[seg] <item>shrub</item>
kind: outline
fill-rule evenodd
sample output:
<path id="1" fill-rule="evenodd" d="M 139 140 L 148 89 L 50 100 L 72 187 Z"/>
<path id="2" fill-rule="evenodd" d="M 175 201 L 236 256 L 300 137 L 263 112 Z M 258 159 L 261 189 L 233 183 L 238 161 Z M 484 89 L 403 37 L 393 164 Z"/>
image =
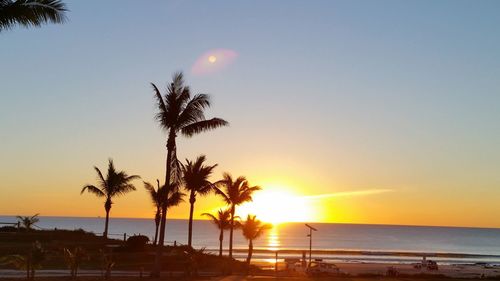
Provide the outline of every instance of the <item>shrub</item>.
<path id="1" fill-rule="evenodd" d="M 136 235 L 129 237 L 126 242 L 126 247 L 130 250 L 142 250 L 144 249 L 146 244 L 149 242 L 149 238 L 147 236 L 141 235 Z"/>

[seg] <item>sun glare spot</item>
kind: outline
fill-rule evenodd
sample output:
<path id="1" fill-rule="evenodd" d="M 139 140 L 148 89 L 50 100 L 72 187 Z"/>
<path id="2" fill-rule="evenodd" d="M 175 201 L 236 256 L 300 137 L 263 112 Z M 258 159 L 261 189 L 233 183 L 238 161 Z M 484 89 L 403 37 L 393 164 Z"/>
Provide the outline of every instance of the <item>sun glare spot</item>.
<path id="1" fill-rule="evenodd" d="M 212 55 L 208 57 L 208 61 L 211 63 L 215 63 L 217 61 L 217 57 L 213 55 Z"/>
<path id="2" fill-rule="evenodd" d="M 237 214 L 244 220 L 248 214 L 256 215 L 258 219 L 268 223 L 277 224 L 287 222 L 302 222 L 311 221 L 313 213 L 309 204 L 310 201 L 302 196 L 298 196 L 285 189 L 281 189 L 269 188 L 264 186 L 262 191 L 256 192 L 253 197 L 253 201 L 244 204 L 237 208 Z"/>
<path id="3" fill-rule="evenodd" d="M 224 69 L 233 63 L 236 59 L 238 55 L 235 51 L 228 49 L 213 49 L 206 52 L 199 57 L 191 68 L 191 73 L 195 75 L 206 75 L 216 73 Z"/>

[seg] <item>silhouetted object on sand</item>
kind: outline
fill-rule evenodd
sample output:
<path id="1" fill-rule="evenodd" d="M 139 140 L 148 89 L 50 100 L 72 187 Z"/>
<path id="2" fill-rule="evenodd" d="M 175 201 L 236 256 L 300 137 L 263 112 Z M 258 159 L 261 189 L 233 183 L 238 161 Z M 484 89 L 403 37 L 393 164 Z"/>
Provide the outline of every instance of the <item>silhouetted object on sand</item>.
<path id="1" fill-rule="evenodd" d="M 130 182 L 136 179 L 140 179 L 140 177 L 136 175 L 129 176 L 123 171 L 116 172 L 112 159 L 109 159 L 108 170 L 106 179 L 98 168 L 94 166 L 94 168 L 98 176 L 98 186 L 91 185 L 87 185 L 82 188 L 81 193 L 82 194 L 86 191 L 94 194 L 99 197 L 106 197 L 104 206 L 106 214 L 105 225 L 105 229 L 103 235 L 103 237 L 107 238 L 108 231 L 109 217 L 110 210 L 113 204 L 112 199 L 114 197 L 123 195 L 137 189 Z"/>
<path id="2" fill-rule="evenodd" d="M 219 118 L 205 119 L 204 111 L 210 106 L 209 96 L 205 94 L 199 94 L 191 96 L 190 88 L 184 84 L 183 73 L 175 73 L 173 77 L 173 81 L 167 88 L 165 95 L 162 97 L 161 93 L 155 84 L 151 83 L 154 91 L 158 109 L 156 119 L 167 134 L 167 152 L 166 163 L 165 186 L 167 189 L 171 189 L 173 183 L 177 183 L 180 179 L 180 169 L 176 154 L 176 138 L 178 133 L 190 137 L 202 132 L 228 125 L 228 122 Z M 153 277 L 159 277 L 160 272 L 162 251 L 164 243 L 167 211 L 167 205 L 163 204 L 161 212 L 160 231 L 154 269 L 152 273 Z"/>
<path id="3" fill-rule="evenodd" d="M 28 27 L 34 26 L 37 27 L 47 23 L 62 23 L 66 20 L 65 13 L 67 10 L 66 6 L 62 1 L 56 0 L 0 0 L 0 32 L 12 28 L 17 25 Z"/>

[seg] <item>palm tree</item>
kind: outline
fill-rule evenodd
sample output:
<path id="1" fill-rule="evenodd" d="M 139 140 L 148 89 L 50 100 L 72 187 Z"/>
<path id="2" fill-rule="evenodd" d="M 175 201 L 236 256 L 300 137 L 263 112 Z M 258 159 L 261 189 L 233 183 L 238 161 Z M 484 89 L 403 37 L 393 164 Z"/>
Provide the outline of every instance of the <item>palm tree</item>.
<path id="1" fill-rule="evenodd" d="M 265 224 L 258 220 L 255 215 L 248 215 L 246 220 L 238 223 L 238 227 L 242 230 L 243 235 L 249 242 L 249 246 L 247 260 L 247 270 L 248 270 L 252 256 L 253 250 L 253 241 L 261 236 L 265 230 L 272 228 L 270 224 Z"/>
<path id="2" fill-rule="evenodd" d="M 161 210 L 163 202 L 167 202 L 167 208 L 170 207 L 176 206 L 185 200 L 182 198 L 186 195 L 177 189 L 169 194 L 165 200 L 166 193 L 165 193 L 167 189 L 163 187 L 160 187 L 159 180 L 157 180 L 157 190 L 149 182 L 144 182 L 144 186 L 151 198 L 151 200 L 156 209 L 155 218 L 155 234 L 154 238 L 153 245 L 157 244 L 158 233 L 160 224 L 161 214 Z"/>
<path id="3" fill-rule="evenodd" d="M 35 241 L 32 245 L 29 251 L 24 255 L 13 255 L 2 257 L 0 257 L 0 264 L 9 264 L 21 270 L 26 270 L 27 280 L 33 280 L 35 276 L 35 270 L 41 268 L 41 263 L 45 260 L 46 254 L 44 249 L 39 241 Z"/>
<path id="4" fill-rule="evenodd" d="M 217 213 L 217 217 L 209 213 L 204 213 L 201 215 L 209 217 L 211 219 L 212 223 L 216 225 L 220 232 L 219 237 L 219 256 L 222 256 L 223 246 L 224 230 L 225 230 L 229 229 L 231 224 L 230 223 L 231 213 L 230 209 L 224 209 L 226 210 L 219 209 Z"/>
<path id="5" fill-rule="evenodd" d="M 84 260 L 88 260 L 89 257 L 88 254 L 84 248 L 78 246 L 71 250 L 67 248 L 63 248 L 64 257 L 68 267 L 70 270 L 71 279 L 75 279 L 77 278 L 78 270 L 81 264 Z"/>
<path id="6" fill-rule="evenodd" d="M 230 206 L 231 214 L 229 246 L 229 258 L 232 258 L 233 234 L 235 224 L 234 223 L 236 206 L 240 205 L 246 202 L 252 201 L 252 193 L 261 189 L 259 186 L 250 186 L 248 182 L 245 177 L 241 176 L 234 180 L 229 173 L 223 173 L 223 179 L 216 183 L 217 187 L 215 189 L 217 194 L 223 197 L 223 200 Z"/>
<path id="7" fill-rule="evenodd" d="M 176 138 L 178 133 L 190 137 L 202 132 L 228 125 L 228 122 L 219 118 L 205 119 L 204 110 L 210 106 L 210 100 L 208 95 L 204 94 L 198 94 L 191 97 L 191 92 L 189 87 L 185 85 L 182 73 L 175 73 L 173 77 L 173 81 L 167 88 L 166 94 L 162 97 L 161 93 L 156 85 L 151 83 L 155 94 L 158 110 L 156 118 L 160 125 L 167 132 L 167 150 L 166 165 L 165 184 L 166 188 L 170 189 L 172 184 L 179 180 L 179 167 L 176 155 Z M 158 277 L 160 272 L 162 249 L 164 242 L 167 211 L 167 207 L 165 204 L 162 209 L 159 238 L 154 267 L 153 276 Z"/>
<path id="8" fill-rule="evenodd" d="M 196 195 L 204 196 L 208 194 L 214 190 L 214 185 L 208 180 L 213 171 L 217 165 L 209 166 L 203 164 L 206 159 L 205 155 L 201 155 L 193 162 L 186 159 L 186 165 L 182 165 L 182 178 L 184 185 L 185 189 L 190 192 L 189 202 L 190 204 L 190 209 L 188 227 L 188 246 L 191 247 L 192 245 L 192 225 L 193 221 L 194 205 L 196 201 Z"/>
<path id="9" fill-rule="evenodd" d="M 0 32 L 4 30 L 13 28 L 17 24 L 27 27 L 33 26 L 37 27 L 49 22 L 54 23 L 62 23 L 66 20 L 65 13 L 67 11 L 66 6 L 62 1 L 58 0 L 0 0 Z"/>
<path id="10" fill-rule="evenodd" d="M 108 169 L 106 178 L 105 179 L 98 167 L 94 166 L 95 171 L 97 172 L 98 178 L 98 186 L 91 185 L 87 185 L 82 188 L 81 193 L 82 194 L 86 191 L 94 194 L 98 197 L 105 197 L 105 202 L 104 207 L 106 212 L 105 229 L 103 235 L 106 239 L 108 233 L 109 213 L 113 203 L 112 201 L 113 197 L 120 196 L 137 189 L 130 182 L 136 179 L 139 179 L 140 177 L 136 175 L 129 176 L 126 172 L 122 171 L 117 172 L 114 166 L 112 159 L 109 159 Z"/>
<path id="11" fill-rule="evenodd" d="M 32 216 L 17 216 L 17 217 L 19 220 L 18 224 L 21 224 L 23 228 L 24 228 L 28 231 L 32 230 L 32 227 L 36 225 L 35 224 L 39 222 L 39 217 L 38 219 L 39 214 L 36 214 Z"/>
<path id="12" fill-rule="evenodd" d="M 155 220 L 155 234 L 154 238 L 153 245 L 156 245 L 158 236 L 158 231 L 160 223 L 161 215 L 161 207 L 162 201 L 161 201 L 159 180 L 157 180 L 157 184 L 158 188 L 156 190 L 150 183 L 146 182 L 144 182 L 144 186 L 147 191 L 156 210 L 155 215 L 154 222 Z"/>

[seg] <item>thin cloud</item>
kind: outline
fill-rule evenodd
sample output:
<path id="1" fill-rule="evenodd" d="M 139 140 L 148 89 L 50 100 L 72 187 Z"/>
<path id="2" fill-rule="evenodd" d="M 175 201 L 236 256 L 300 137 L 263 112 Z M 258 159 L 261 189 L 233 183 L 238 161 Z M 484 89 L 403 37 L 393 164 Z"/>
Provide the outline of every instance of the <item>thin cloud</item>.
<path id="1" fill-rule="evenodd" d="M 311 199 L 318 199 L 327 198 L 342 197 L 363 196 L 379 194 L 393 192 L 395 191 L 391 189 L 370 189 L 368 190 L 348 191 L 331 193 L 325 194 L 314 195 L 308 196 L 304 196 L 304 198 Z"/>

